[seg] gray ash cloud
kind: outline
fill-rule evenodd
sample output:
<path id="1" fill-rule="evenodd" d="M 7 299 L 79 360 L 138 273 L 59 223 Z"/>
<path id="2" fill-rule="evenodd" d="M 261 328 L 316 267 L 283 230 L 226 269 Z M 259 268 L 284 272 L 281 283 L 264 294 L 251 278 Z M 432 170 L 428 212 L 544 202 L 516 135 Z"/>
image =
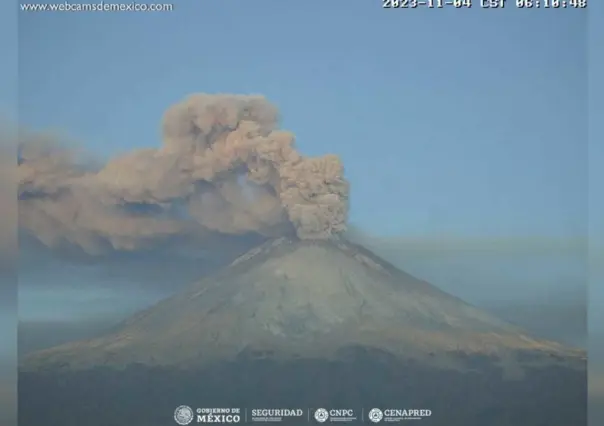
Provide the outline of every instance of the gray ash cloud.
<path id="1" fill-rule="evenodd" d="M 48 247 L 76 246 L 93 255 L 116 251 L 136 251 L 176 238 L 192 239 L 208 245 L 219 244 L 219 235 L 256 235 L 267 237 L 296 234 L 300 239 L 327 239 L 346 230 L 349 186 L 340 159 L 334 155 L 312 158 L 304 157 L 295 148 L 293 134 L 278 129 L 278 110 L 262 96 L 195 94 L 172 106 L 165 113 L 162 125 L 163 145 L 158 149 L 140 149 L 113 159 L 100 168 L 79 161 L 76 151 L 60 145 L 52 135 L 21 132 L 19 143 L 19 161 L 18 170 L 20 227 Z"/>

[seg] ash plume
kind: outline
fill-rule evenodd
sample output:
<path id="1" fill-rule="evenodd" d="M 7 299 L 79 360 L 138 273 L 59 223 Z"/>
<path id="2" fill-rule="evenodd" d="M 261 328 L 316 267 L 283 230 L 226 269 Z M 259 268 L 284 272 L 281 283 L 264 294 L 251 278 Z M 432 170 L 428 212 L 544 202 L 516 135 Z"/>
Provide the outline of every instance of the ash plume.
<path id="1" fill-rule="evenodd" d="M 349 189 L 340 159 L 334 155 L 312 158 L 303 157 L 295 148 L 293 134 L 277 129 L 279 111 L 262 96 L 195 94 L 168 109 L 162 122 L 163 144 L 159 149 L 142 149 L 111 160 L 104 167 L 96 168 L 79 161 L 73 150 L 62 147 L 46 135 L 24 134 L 20 135 L 18 175 L 19 187 L 20 227 L 49 247 L 76 245 L 91 255 L 113 250 L 138 250 L 171 238 L 208 239 L 215 244 L 217 235 L 255 234 L 270 237 L 295 233 L 300 239 L 327 239 L 346 230 Z"/>

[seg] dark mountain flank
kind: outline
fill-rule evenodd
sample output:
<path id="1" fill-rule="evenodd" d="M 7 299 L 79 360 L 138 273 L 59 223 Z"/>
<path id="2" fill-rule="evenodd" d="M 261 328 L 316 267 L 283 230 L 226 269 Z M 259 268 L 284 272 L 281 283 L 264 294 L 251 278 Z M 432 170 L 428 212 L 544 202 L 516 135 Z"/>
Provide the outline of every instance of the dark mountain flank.
<path id="1" fill-rule="evenodd" d="M 206 278 L 174 296 L 138 314 L 100 338 L 70 343 L 32 354 L 22 362 L 20 380 L 20 425 L 25 426 L 44 420 L 45 425 L 171 425 L 174 407 L 183 404 L 208 407 L 356 407 L 429 408 L 434 414 L 421 422 L 425 425 L 579 426 L 586 423 L 586 390 L 585 353 L 548 341 L 537 339 L 430 285 L 401 271 L 365 249 L 344 240 L 302 241 L 283 238 L 268 242 L 244 255 L 222 271 Z"/>

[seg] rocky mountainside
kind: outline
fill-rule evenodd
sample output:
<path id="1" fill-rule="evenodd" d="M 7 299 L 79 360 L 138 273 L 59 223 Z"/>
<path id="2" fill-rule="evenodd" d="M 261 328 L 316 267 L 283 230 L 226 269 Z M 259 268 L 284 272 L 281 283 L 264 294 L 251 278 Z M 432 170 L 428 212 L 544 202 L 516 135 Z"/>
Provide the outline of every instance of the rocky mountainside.
<path id="1" fill-rule="evenodd" d="M 31 354 L 21 366 L 20 398 L 20 420 L 23 425 L 35 424 L 42 412 L 47 425 L 125 425 L 143 421 L 147 425 L 170 424 L 171 408 L 186 403 L 193 406 L 288 407 L 390 405 L 432 409 L 435 415 L 421 424 L 455 426 L 502 425 L 580 425 L 585 413 L 586 390 L 585 353 L 534 337 L 426 283 L 403 272 L 361 247 L 343 240 L 304 241 L 282 238 L 267 242 L 236 260 L 227 268 L 196 283 L 184 291 L 132 317 L 104 337 L 66 344 Z M 68 421 L 60 415 L 61 407 L 72 410 L 76 400 L 78 417 Z"/>
<path id="2" fill-rule="evenodd" d="M 361 346 L 377 348 L 405 358 L 434 359 L 447 363 L 446 354 L 460 352 L 493 355 L 506 359 L 520 351 L 539 351 L 556 356 L 574 353 L 558 344 L 531 338 L 519 330 L 444 292 L 395 268 L 363 248 L 344 241 L 333 242 L 297 241 L 281 238 L 265 244 L 244 255 L 220 273 L 198 282 L 187 290 L 140 313 L 104 337 L 65 345 L 39 352 L 27 359 L 25 367 L 54 364 L 68 365 L 75 369 L 103 365 L 124 366 L 135 363 L 195 368 L 218 361 L 235 358 L 243 353 L 282 357 L 333 357 L 347 348 Z"/>

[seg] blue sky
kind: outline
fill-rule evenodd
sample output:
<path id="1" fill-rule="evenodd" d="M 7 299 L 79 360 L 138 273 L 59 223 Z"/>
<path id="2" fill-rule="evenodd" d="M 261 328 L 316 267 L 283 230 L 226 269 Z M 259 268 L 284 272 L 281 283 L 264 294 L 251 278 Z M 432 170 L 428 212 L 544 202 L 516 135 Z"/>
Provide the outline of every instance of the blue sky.
<path id="1" fill-rule="evenodd" d="M 599 355 L 590 359 L 598 362 L 591 362 L 590 367 L 593 372 L 598 371 L 599 377 L 598 382 L 601 390 L 604 386 L 604 325 L 604 199 L 603 195 L 604 171 L 601 166 L 604 158 L 604 147 L 602 143 L 604 132 L 604 126 L 601 119 L 604 114 L 604 84 L 601 77 L 604 73 L 604 60 L 602 56 L 600 47 L 604 41 L 604 31 L 600 24 L 604 16 L 604 8 L 601 3 L 590 11 L 590 64 L 589 73 L 590 95 L 589 99 L 590 181 L 589 189 L 590 195 L 590 264 L 589 327 L 590 335 L 595 337 L 590 340 L 590 350 Z"/>
<path id="2" fill-rule="evenodd" d="M 20 121 L 35 128 L 54 127 L 80 140 L 90 150 L 105 157 L 138 147 L 159 145 L 159 120 L 166 107 L 191 92 L 252 92 L 264 94 L 282 109 L 284 127 L 297 133 L 299 148 L 307 154 L 338 153 L 343 157 L 352 186 L 352 220 L 370 232 L 390 236 L 452 234 L 462 237 L 511 235 L 532 236 L 576 236 L 585 233 L 588 188 L 590 192 L 590 224 L 594 245 L 602 246 L 604 207 L 602 192 L 602 112 L 604 61 L 597 54 L 603 41 L 601 26 L 603 5 L 591 0 L 590 100 L 589 113 L 591 183 L 587 186 L 586 13 L 566 10 L 519 11 L 511 7 L 501 10 L 383 10 L 378 0 L 276 2 L 180 0 L 173 13 L 19 14 L 19 42 L 11 2 L 0 2 L 0 49 L 5 57 L 0 72 L 0 114 L 9 113 L 16 95 L 17 68 L 9 66 L 19 51 Z M 109 297 L 101 287 L 96 294 L 68 290 L 51 298 L 46 291 L 31 294 L 32 317 L 50 303 L 68 315 L 77 315 L 95 295 L 114 304 L 128 296 Z M 494 265 L 489 273 L 473 268 L 476 257 L 468 257 L 453 267 L 431 268 L 436 258 L 425 259 L 426 269 L 459 282 L 492 281 L 500 269 Z M 593 251 L 591 283 L 591 332 L 601 330 L 604 270 L 601 251 Z M 70 285 L 78 280 L 65 271 L 40 270 L 32 282 L 43 280 L 39 275 Z M 536 263 L 525 269 L 546 271 L 540 279 L 574 270 L 567 258 L 558 273 Z M 495 297 L 506 292 L 509 281 L 492 290 Z M 515 277 L 514 285 L 520 288 L 525 277 Z M 14 334 L 5 326 L 0 332 L 4 337 Z M 527 263 L 512 261 L 505 268 Z"/>
<path id="3" fill-rule="evenodd" d="M 17 71 L 18 47 L 17 14 L 16 16 L 15 5 L 10 2 L 2 2 L 0 5 L 0 50 L 3 56 L 3 65 L 0 70 L 0 118 L 7 115 L 14 119 L 16 114 L 15 107 L 17 99 Z"/>
<path id="4" fill-rule="evenodd" d="M 300 150 L 310 155 L 332 152 L 342 156 L 352 187 L 351 218 L 354 223 L 381 235 L 515 235 L 584 236 L 587 224 L 587 87 L 586 14 L 569 10 L 438 10 L 384 10 L 378 1 L 353 1 L 341 2 L 179 2 L 172 13 L 23 13 L 20 17 L 20 120 L 35 128 L 54 127 L 81 141 L 90 150 L 106 157 L 138 147 L 160 145 L 158 128 L 163 110 L 191 92 L 263 93 L 281 108 L 284 128 L 295 132 Z"/>
<path id="5" fill-rule="evenodd" d="M 587 14 L 570 10 L 480 10 L 384 10 L 376 0 L 320 1 L 300 2 L 225 2 L 179 1 L 172 13 L 21 13 L 19 24 L 19 120 L 36 129 L 54 128 L 81 142 L 88 150 L 104 158 L 141 147 L 158 146 L 161 115 L 169 105 L 194 92 L 262 93 L 278 106 L 283 116 L 282 127 L 295 132 L 299 149 L 310 156 L 334 152 L 342 157 L 351 186 L 351 221 L 363 230 L 384 238 L 457 239 L 517 237 L 541 241 L 550 237 L 572 239 L 585 237 L 588 224 Z M 534 298 L 561 287 L 585 288 L 585 266 L 580 252 L 561 259 L 559 252 L 546 259 L 540 254 L 481 255 L 466 249 L 445 259 L 439 253 L 405 259 L 401 266 L 445 288 L 453 288 L 467 299 L 521 297 L 529 284 Z M 22 294 L 29 303 L 22 312 L 48 316 L 55 305 L 69 318 L 90 310 L 89 300 L 99 300 L 98 315 L 110 304 L 127 311 L 122 302 L 150 303 L 130 290 L 108 294 L 94 271 L 78 271 L 78 275 L 42 269 L 21 272 L 21 282 L 55 281 L 65 288 L 51 297 L 47 290 Z M 76 289 L 79 281 L 97 282 L 99 289 L 89 293 Z"/>

